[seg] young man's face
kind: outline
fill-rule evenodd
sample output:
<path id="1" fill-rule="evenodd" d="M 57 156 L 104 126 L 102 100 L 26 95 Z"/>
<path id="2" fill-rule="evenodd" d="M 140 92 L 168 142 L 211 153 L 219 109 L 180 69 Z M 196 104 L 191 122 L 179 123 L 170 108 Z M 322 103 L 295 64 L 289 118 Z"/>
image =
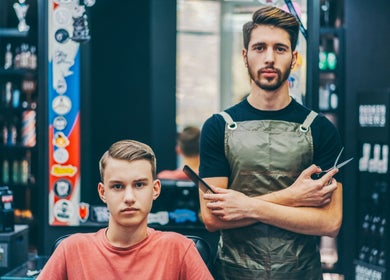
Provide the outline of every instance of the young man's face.
<path id="1" fill-rule="evenodd" d="M 297 52 L 292 50 L 289 35 L 284 29 L 266 25 L 260 25 L 253 29 L 252 32 L 248 47 L 248 50 L 243 49 L 243 54 L 244 62 L 247 66 L 250 77 L 257 86 L 262 89 L 272 91 L 278 89 L 288 78 L 291 70 L 296 62 Z"/>
<path id="2" fill-rule="evenodd" d="M 98 189 L 99 195 L 102 201 L 106 203 L 111 215 L 109 224 L 114 223 L 119 226 L 129 227 L 147 226 L 147 217 L 151 209 L 153 200 L 157 198 L 160 192 L 161 186 L 159 180 L 153 180 L 151 165 L 149 161 L 145 160 L 138 160 L 130 162 L 123 160 L 109 159 L 104 172 L 104 184 L 99 182 Z"/>

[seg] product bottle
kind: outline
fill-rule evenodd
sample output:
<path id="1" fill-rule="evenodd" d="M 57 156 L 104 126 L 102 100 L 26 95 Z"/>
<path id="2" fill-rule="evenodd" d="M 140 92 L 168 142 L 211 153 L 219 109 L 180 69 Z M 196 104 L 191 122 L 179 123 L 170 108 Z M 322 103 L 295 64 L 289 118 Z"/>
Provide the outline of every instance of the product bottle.
<path id="1" fill-rule="evenodd" d="M 12 165 L 12 180 L 13 184 L 17 184 L 21 183 L 19 181 L 20 176 L 19 171 L 19 161 L 15 159 L 14 158 Z"/>
<path id="2" fill-rule="evenodd" d="M 9 184 L 9 164 L 8 160 L 4 159 L 3 161 L 2 172 L 3 177 L 2 178 L 2 183 L 5 185 Z"/>
<path id="3" fill-rule="evenodd" d="M 18 89 L 14 89 L 12 96 L 12 106 L 13 108 L 17 108 L 19 107 L 20 99 L 20 91 Z"/>
<path id="4" fill-rule="evenodd" d="M 7 107 L 11 105 L 12 97 L 12 84 L 11 82 L 7 82 L 5 88 L 5 106 L 7 106 Z"/>
<path id="5" fill-rule="evenodd" d="M 21 59 L 21 54 L 20 47 L 16 47 L 15 51 L 14 62 L 14 68 L 16 68 L 16 69 L 21 67 L 20 63 Z"/>
<path id="6" fill-rule="evenodd" d="M 8 137 L 8 128 L 6 123 L 5 122 L 3 126 L 2 137 L 2 143 L 3 145 L 7 145 Z"/>
<path id="7" fill-rule="evenodd" d="M 327 70 L 328 67 L 327 62 L 327 53 L 322 46 L 320 46 L 319 57 L 319 69 L 322 70 Z"/>
<path id="8" fill-rule="evenodd" d="M 20 163 L 20 168 L 19 172 L 20 176 L 20 183 L 26 185 L 28 183 L 29 171 L 29 164 L 27 159 L 23 159 Z"/>
<path id="9" fill-rule="evenodd" d="M 8 135 L 8 139 L 7 143 L 9 146 L 13 146 L 16 145 L 17 134 L 17 130 L 15 125 L 13 124 L 12 123 L 9 127 Z"/>
<path id="10" fill-rule="evenodd" d="M 328 0 L 324 0 L 326 1 L 322 1 L 320 8 L 321 8 L 320 13 L 320 22 L 321 26 L 329 26 L 330 20 L 329 9 L 330 11 L 330 4 Z"/>
<path id="11" fill-rule="evenodd" d="M 337 57 L 335 53 L 333 52 L 328 52 L 327 57 L 327 66 L 329 70 L 335 70 L 337 65 Z"/>
<path id="12" fill-rule="evenodd" d="M 12 67 L 12 63 L 13 57 L 11 49 L 11 45 L 9 42 L 6 47 L 5 58 L 4 69 L 8 69 Z"/>
<path id="13" fill-rule="evenodd" d="M 331 83 L 329 85 L 329 90 L 330 94 L 329 103 L 331 109 L 337 109 L 338 105 L 338 96 L 336 90 L 337 90 L 336 85 L 337 84 Z"/>
<path id="14" fill-rule="evenodd" d="M 36 48 L 35 46 L 31 46 L 30 49 L 31 55 L 30 53 L 29 60 L 29 68 L 33 69 L 34 71 L 37 67 L 37 59 Z"/>
<path id="15" fill-rule="evenodd" d="M 21 47 L 20 63 L 20 67 L 23 68 L 28 68 L 29 53 L 29 49 L 27 44 L 22 44 Z"/>

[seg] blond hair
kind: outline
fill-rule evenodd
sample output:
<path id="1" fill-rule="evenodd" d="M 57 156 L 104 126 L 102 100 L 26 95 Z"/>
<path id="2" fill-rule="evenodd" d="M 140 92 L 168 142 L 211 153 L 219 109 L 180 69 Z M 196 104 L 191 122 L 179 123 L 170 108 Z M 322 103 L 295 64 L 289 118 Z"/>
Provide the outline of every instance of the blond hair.
<path id="1" fill-rule="evenodd" d="M 133 140 L 121 140 L 111 145 L 109 149 L 103 154 L 99 162 L 99 168 L 101 180 L 103 183 L 104 176 L 104 172 L 107 162 L 110 158 L 114 159 L 123 160 L 129 161 L 129 162 L 137 160 L 146 160 L 150 162 L 151 166 L 153 179 L 156 179 L 156 158 L 154 153 L 150 146 L 140 142 Z"/>

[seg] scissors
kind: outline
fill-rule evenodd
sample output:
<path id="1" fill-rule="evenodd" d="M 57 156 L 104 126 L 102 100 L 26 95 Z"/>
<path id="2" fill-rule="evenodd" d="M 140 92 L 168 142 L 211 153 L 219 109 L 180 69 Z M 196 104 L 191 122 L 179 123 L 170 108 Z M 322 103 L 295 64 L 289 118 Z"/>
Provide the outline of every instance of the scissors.
<path id="1" fill-rule="evenodd" d="M 326 173 L 333 169 L 337 168 L 338 169 L 349 163 L 349 162 L 353 160 L 353 157 L 340 163 L 338 163 L 339 160 L 342 153 L 344 149 L 344 147 L 342 147 L 332 167 L 326 170 L 322 171 L 318 173 L 317 174 L 318 177 L 320 177 L 320 174 Z"/>

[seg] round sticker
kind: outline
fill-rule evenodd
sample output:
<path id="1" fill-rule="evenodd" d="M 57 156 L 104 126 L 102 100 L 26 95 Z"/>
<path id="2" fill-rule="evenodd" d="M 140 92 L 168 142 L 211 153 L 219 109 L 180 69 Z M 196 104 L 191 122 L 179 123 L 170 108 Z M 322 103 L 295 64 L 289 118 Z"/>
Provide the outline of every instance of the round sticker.
<path id="1" fill-rule="evenodd" d="M 67 121 L 65 117 L 61 116 L 56 116 L 58 117 L 55 117 L 53 121 L 53 125 L 56 130 L 61 130 L 65 129 L 67 125 Z"/>
<path id="2" fill-rule="evenodd" d="M 64 115 L 68 113 L 71 109 L 72 105 L 70 98 L 66 96 L 62 96 L 62 95 L 54 98 L 52 102 L 52 107 L 55 113 L 56 113 L 59 115 Z"/>
<path id="3" fill-rule="evenodd" d="M 74 213 L 74 209 L 73 205 L 70 201 L 63 199 L 61 199 L 56 202 L 54 206 L 54 215 L 56 219 L 62 222 L 67 222 L 71 220 L 72 217 L 73 219 Z"/>
<path id="4" fill-rule="evenodd" d="M 57 42 L 61 43 L 65 43 L 69 38 L 69 34 L 67 30 L 63 29 L 58 29 L 55 33 L 55 38 Z"/>
<path id="5" fill-rule="evenodd" d="M 64 148 L 57 148 L 54 152 L 53 157 L 55 161 L 56 162 L 61 164 L 65 163 L 69 159 L 69 155 L 68 151 Z"/>
<path id="6" fill-rule="evenodd" d="M 67 85 L 65 80 L 63 79 L 59 79 L 57 82 L 57 84 L 56 89 L 55 89 L 58 94 L 63 94 L 65 93 L 67 89 Z"/>
<path id="7" fill-rule="evenodd" d="M 56 147 L 63 148 L 64 148 L 69 145 L 69 140 L 67 136 L 62 132 L 56 132 L 54 136 L 53 143 Z"/>
<path id="8" fill-rule="evenodd" d="M 57 7 L 54 11 L 54 19 L 57 24 L 63 26 L 69 25 L 71 23 L 71 19 L 72 19 L 70 11 L 68 9 L 60 7 Z"/>
<path id="9" fill-rule="evenodd" d="M 56 196 L 60 198 L 65 198 L 69 196 L 72 190 L 72 186 L 70 182 L 69 181 L 64 179 L 59 179 L 61 180 L 56 181 L 54 185 L 54 191 Z"/>

